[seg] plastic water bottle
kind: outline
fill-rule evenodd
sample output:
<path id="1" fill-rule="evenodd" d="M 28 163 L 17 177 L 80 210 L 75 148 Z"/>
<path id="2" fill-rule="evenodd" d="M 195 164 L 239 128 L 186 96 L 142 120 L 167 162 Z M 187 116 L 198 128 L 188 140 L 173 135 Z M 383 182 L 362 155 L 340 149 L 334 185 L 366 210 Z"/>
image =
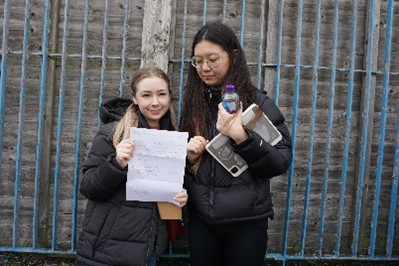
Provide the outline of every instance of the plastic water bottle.
<path id="1" fill-rule="evenodd" d="M 236 112 L 239 108 L 240 100 L 239 101 L 239 96 L 235 91 L 235 86 L 233 85 L 226 85 L 225 90 L 225 92 L 222 96 L 222 104 L 226 111 L 231 114 Z"/>

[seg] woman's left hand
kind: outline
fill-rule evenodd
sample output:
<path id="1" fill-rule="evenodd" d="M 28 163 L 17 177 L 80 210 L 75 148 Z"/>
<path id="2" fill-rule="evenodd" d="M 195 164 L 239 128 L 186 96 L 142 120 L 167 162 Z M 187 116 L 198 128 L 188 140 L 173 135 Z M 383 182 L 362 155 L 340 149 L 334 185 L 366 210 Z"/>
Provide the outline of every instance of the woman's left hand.
<path id="1" fill-rule="evenodd" d="M 194 163 L 201 155 L 205 150 L 206 145 L 208 142 L 206 139 L 201 136 L 194 136 L 192 139 L 191 137 L 187 145 L 187 159 L 192 163 Z"/>
<path id="2" fill-rule="evenodd" d="M 186 189 L 182 189 L 182 191 L 181 191 L 177 194 L 176 195 L 174 198 L 178 203 L 179 201 L 179 206 L 182 207 L 183 207 L 187 204 L 188 198 L 187 190 Z"/>

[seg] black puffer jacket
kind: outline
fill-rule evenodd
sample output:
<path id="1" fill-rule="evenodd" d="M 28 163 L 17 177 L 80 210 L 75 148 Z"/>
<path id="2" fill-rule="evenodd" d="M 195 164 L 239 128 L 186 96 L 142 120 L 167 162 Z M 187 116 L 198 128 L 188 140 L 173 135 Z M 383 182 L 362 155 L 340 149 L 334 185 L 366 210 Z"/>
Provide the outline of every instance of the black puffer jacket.
<path id="1" fill-rule="evenodd" d="M 129 265 L 140 266 L 147 265 L 149 256 L 153 253 L 155 240 L 156 239 L 159 254 L 163 252 L 167 244 L 167 235 L 165 222 L 161 220 L 155 203 L 149 202 L 126 201 L 126 190 L 127 169 L 121 169 L 115 160 L 115 149 L 112 143 L 112 136 L 116 123 L 125 112 L 127 107 L 133 102 L 129 99 L 115 98 L 103 103 L 100 109 L 100 118 L 103 123 L 93 141 L 90 152 L 84 163 L 80 191 L 88 200 L 82 229 L 77 246 L 77 260 L 85 265 Z M 161 129 L 174 130 L 169 113 L 161 119 Z M 139 127 L 149 127 L 145 119 L 139 114 Z"/>
<path id="2" fill-rule="evenodd" d="M 270 178 L 285 173 L 290 165 L 292 156 L 290 132 L 284 123 L 284 117 L 273 101 L 267 97 L 266 92 L 258 91 L 258 105 L 273 123 L 282 135 L 282 140 L 274 146 L 267 143 L 255 132 L 251 130 L 247 130 L 249 137 L 246 141 L 238 145 L 233 144 L 234 151 L 244 159 L 249 167 L 239 177 L 234 177 L 217 162 L 209 153 L 205 152 L 197 174 L 195 176 L 190 170 L 190 164 L 186 169 L 185 186 L 190 196 L 188 203 L 190 213 L 211 224 L 221 224 L 260 219 L 273 216 L 273 206 L 270 191 Z M 217 134 L 216 123 L 218 107 L 217 106 L 220 101 L 220 91 L 208 89 L 206 97 L 210 111 L 208 115 L 210 140 Z"/>

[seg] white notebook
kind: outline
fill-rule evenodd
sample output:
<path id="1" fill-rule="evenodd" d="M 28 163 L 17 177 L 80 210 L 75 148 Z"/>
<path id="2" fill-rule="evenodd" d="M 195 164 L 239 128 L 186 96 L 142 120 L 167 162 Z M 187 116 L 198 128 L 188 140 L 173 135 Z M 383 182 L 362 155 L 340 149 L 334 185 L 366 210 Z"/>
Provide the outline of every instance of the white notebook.
<path id="1" fill-rule="evenodd" d="M 207 151 L 227 170 L 235 177 L 240 175 L 245 170 L 248 168 L 246 163 L 239 155 L 234 153 L 228 137 L 220 133 L 212 139 L 206 146 Z M 259 134 L 264 140 L 274 146 L 276 144 L 282 139 L 281 133 L 276 128 L 268 118 L 259 108 L 256 104 L 252 104 L 242 113 L 242 122 L 245 127 L 253 130 Z M 258 114 L 257 118 L 254 117 Z"/>

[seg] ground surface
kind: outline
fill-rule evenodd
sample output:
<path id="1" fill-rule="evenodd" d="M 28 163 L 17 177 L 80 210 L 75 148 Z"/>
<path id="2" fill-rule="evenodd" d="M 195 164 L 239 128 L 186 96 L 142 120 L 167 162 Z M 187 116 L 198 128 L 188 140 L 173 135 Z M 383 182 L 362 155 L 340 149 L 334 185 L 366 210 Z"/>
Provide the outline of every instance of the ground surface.
<path id="1" fill-rule="evenodd" d="M 60 257 L 48 256 L 40 254 L 35 254 L 13 253 L 0 253 L 0 266 L 76 266 L 80 265 L 76 263 L 74 257 Z M 171 259 L 161 258 L 158 266 L 189 266 L 188 260 L 178 259 L 180 260 L 175 259 Z"/>
<path id="2" fill-rule="evenodd" d="M 3 266 L 78 266 L 74 257 L 59 257 L 49 256 L 42 254 L 9 253 L 0 253 L 0 265 Z M 392 261 L 379 262 L 375 261 L 290 261 L 286 262 L 286 266 L 399 266 L 399 261 L 394 262 Z M 161 258 L 158 266 L 188 266 L 190 265 L 187 259 L 179 259 Z M 266 261 L 264 266 L 279 266 L 283 264 L 279 261 Z"/>

